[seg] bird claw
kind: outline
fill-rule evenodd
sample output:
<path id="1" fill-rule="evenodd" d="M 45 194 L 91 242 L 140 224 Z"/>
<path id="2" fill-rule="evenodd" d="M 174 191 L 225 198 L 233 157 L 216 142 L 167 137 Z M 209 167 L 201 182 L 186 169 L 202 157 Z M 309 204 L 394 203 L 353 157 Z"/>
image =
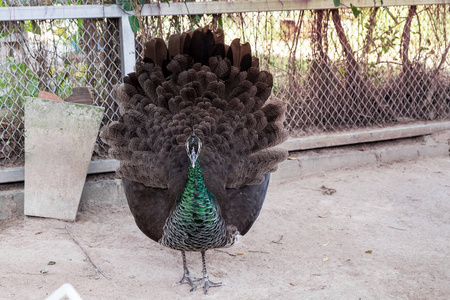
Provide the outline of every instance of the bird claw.
<path id="1" fill-rule="evenodd" d="M 183 284 L 189 284 L 193 289 L 195 286 L 194 282 L 202 280 L 202 278 L 198 278 L 190 275 L 189 273 L 185 273 L 183 276 L 183 278 L 179 281 L 173 284 L 175 285 L 172 286 L 177 286 Z"/>
<path id="2" fill-rule="evenodd" d="M 203 287 L 204 291 L 204 294 L 208 294 L 207 293 L 210 287 L 216 287 L 224 285 L 222 282 L 218 282 L 216 283 L 209 280 L 209 277 L 205 277 L 201 279 L 201 281 L 198 285 L 191 287 L 193 288 L 189 291 L 192 292 L 198 289 L 199 288 Z"/>
<path id="3" fill-rule="evenodd" d="M 206 268 L 205 251 L 202 251 L 203 274 L 203 278 L 198 278 L 190 275 L 190 273 L 187 267 L 185 252 L 183 250 L 182 253 L 183 265 L 184 273 L 183 278 L 172 286 L 175 286 L 187 283 L 191 286 L 191 292 L 203 287 L 204 291 L 206 295 L 210 287 L 215 287 L 225 285 L 220 282 L 217 283 L 210 281 Z M 197 286 L 193 283 L 200 280 L 200 282 Z"/>

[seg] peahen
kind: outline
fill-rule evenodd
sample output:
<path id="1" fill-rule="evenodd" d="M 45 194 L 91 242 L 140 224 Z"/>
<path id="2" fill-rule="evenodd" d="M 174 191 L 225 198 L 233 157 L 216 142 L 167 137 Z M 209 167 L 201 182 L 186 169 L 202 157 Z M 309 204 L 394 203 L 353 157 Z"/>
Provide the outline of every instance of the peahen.
<path id="1" fill-rule="evenodd" d="M 124 83 L 115 88 L 115 98 L 121 115 L 119 121 L 112 123 L 101 132 L 101 137 L 110 147 L 110 155 L 120 161 L 119 173 L 122 177 L 126 195 L 130 209 L 140 230 L 153 240 L 182 253 L 184 276 L 178 283 L 187 283 L 192 287 L 191 291 L 203 287 L 206 294 L 210 286 L 222 285 L 210 280 L 206 269 L 205 250 L 231 246 L 243 235 L 247 233 L 258 216 L 265 198 L 269 180 L 269 174 L 275 170 L 278 163 L 286 159 L 287 152 L 273 147 L 286 139 L 287 133 L 283 126 L 285 109 L 282 102 L 274 100 L 267 101 L 271 93 L 273 79 L 270 73 L 259 70 L 258 58 L 252 57 L 249 43 L 241 44 L 239 39 L 235 39 L 229 46 L 224 44 L 223 30 L 212 31 L 206 27 L 191 32 L 171 35 L 167 46 L 163 39 L 153 38 L 145 44 L 144 59 L 136 64 L 135 71 L 124 78 Z M 201 251 L 203 266 L 203 278 L 197 278 L 190 275 L 186 262 L 185 251 Z"/>

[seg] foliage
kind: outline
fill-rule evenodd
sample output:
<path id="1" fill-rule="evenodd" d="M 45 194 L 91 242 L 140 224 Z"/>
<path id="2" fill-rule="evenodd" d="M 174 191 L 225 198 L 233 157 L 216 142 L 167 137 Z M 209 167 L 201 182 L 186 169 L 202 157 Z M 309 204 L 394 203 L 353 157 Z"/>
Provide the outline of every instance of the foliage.
<path id="1" fill-rule="evenodd" d="M 16 108 L 21 106 L 25 96 L 36 96 L 39 90 L 38 86 L 39 84 L 39 80 L 35 73 L 24 63 L 18 63 L 14 62 L 13 58 L 8 56 L 6 61 L 7 69 L 2 71 L 3 75 L 0 79 L 0 88 L 5 92 L 0 95 L 0 102 L 2 107 Z"/>
<path id="2" fill-rule="evenodd" d="M 357 8 L 357 7 L 352 4 L 350 4 L 350 6 L 352 10 L 353 14 L 355 17 L 356 18 L 363 12 Z"/>
<path id="3" fill-rule="evenodd" d="M 129 12 L 134 11 L 139 17 L 139 5 L 145 4 L 147 0 L 118 0 L 118 4 L 126 11 Z M 137 16 L 133 15 L 128 17 L 131 28 L 134 33 L 138 33 L 137 32 L 140 28 L 141 27 Z"/>

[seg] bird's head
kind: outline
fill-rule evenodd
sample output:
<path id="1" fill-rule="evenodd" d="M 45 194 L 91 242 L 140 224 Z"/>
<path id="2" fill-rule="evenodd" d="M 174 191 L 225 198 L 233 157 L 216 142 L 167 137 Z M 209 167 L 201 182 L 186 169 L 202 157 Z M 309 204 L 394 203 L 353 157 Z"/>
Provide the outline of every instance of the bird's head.
<path id="1" fill-rule="evenodd" d="M 201 140 L 193 133 L 189 138 L 185 144 L 187 153 L 193 168 L 194 167 L 199 156 L 201 150 L 202 144 Z"/>

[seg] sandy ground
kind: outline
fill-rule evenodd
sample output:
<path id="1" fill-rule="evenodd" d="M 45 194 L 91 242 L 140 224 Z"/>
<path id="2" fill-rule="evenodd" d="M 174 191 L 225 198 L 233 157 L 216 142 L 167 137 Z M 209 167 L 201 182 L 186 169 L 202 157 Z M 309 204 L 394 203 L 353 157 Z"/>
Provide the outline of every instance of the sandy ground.
<path id="1" fill-rule="evenodd" d="M 104 207 L 80 213 L 75 223 L 36 218 L 17 219 L 2 223 L 0 229 L 0 299 L 43 299 L 64 283 L 71 283 L 83 299 L 448 299 L 450 295 L 450 158 L 427 159 L 366 168 L 342 170 L 271 184 L 267 198 L 259 219 L 251 230 L 237 246 L 219 251 L 208 251 L 207 260 L 212 280 L 225 282 L 225 286 L 211 289 L 207 296 L 201 290 L 190 293 L 187 285 L 172 287 L 173 283 L 182 277 L 181 255 L 146 238 L 136 227 L 127 207 Z M 188 260 L 192 273 L 201 274 L 200 253 L 189 253 Z M 96 275 L 94 267 L 87 259 L 79 245 L 85 249 L 94 264 L 100 268 L 101 274 Z M 68 231 L 79 244 L 75 244 Z"/>

